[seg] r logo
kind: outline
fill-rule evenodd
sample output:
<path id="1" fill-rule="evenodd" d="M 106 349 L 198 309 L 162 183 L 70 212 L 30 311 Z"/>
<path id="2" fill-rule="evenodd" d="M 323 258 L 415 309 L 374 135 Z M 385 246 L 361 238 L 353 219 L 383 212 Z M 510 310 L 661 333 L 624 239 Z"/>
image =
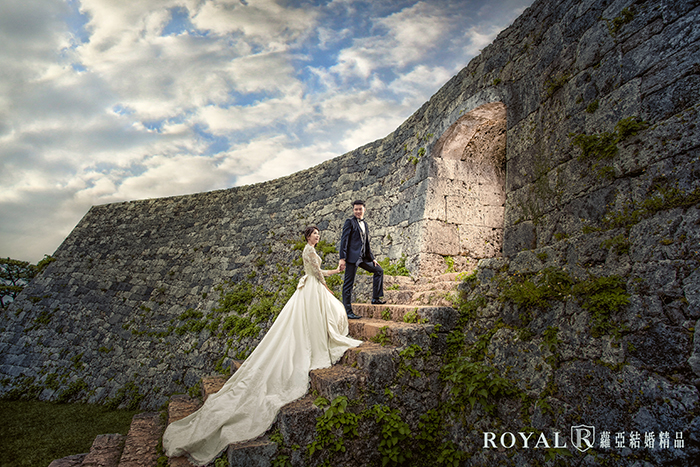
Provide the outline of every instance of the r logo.
<path id="1" fill-rule="evenodd" d="M 571 426 L 571 439 L 572 443 L 579 451 L 584 452 L 592 447 L 595 441 L 595 426 L 577 425 L 579 426 Z"/>

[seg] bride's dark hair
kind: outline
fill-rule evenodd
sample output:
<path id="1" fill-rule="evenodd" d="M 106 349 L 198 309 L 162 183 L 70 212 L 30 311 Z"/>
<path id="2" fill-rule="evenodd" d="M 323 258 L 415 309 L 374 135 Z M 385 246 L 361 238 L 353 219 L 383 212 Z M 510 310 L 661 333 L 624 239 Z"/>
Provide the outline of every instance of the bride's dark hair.
<path id="1" fill-rule="evenodd" d="M 313 225 L 306 227 L 306 229 L 304 231 L 304 236 L 307 241 L 309 237 L 316 229 L 316 231 L 320 230 L 314 225 Z"/>

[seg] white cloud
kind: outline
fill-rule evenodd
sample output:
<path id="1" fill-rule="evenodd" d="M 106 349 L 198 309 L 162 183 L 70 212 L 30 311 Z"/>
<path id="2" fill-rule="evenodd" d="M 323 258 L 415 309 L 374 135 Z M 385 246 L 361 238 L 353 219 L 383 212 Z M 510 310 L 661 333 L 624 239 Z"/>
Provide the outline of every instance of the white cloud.
<path id="1" fill-rule="evenodd" d="M 290 147 L 289 142 L 282 138 L 271 139 L 254 141 L 247 145 L 238 148 L 230 153 L 228 160 L 221 165 L 222 169 L 243 175 L 237 177 L 236 185 L 241 186 L 260 182 L 284 176 L 312 166 L 334 157 L 338 154 L 328 150 L 328 145 L 318 144 L 305 147 Z M 309 185 L 308 190 L 314 190 Z"/>
<path id="2" fill-rule="evenodd" d="M 201 191 L 207 191 L 224 186 L 227 181 L 227 175 L 217 170 L 217 159 L 202 156 L 179 155 L 167 157 L 160 154 L 146 159 L 142 163 L 146 170 L 139 175 L 126 178 L 122 180 L 112 198 L 116 200 L 161 197 Z"/>
<path id="3" fill-rule="evenodd" d="M 368 91 L 362 91 L 354 94 L 339 94 L 325 99 L 321 106 L 323 113 L 326 118 L 341 119 L 348 122 L 355 123 L 363 122 L 368 118 L 379 115 L 386 111 L 386 106 L 388 105 L 396 109 L 396 105 L 389 102 L 385 99 L 379 97 Z"/>
<path id="4" fill-rule="evenodd" d="M 376 116 L 378 117 L 369 118 L 361 122 L 357 125 L 353 127 L 343 135 L 343 139 L 341 143 L 345 151 L 351 150 L 369 142 L 385 137 L 393 131 L 403 120 L 404 118 Z"/>
<path id="5" fill-rule="evenodd" d="M 238 58 L 231 60 L 226 69 L 228 75 L 234 84 L 236 90 L 245 93 L 260 91 L 292 92 L 300 86 L 294 75 L 295 71 L 290 63 L 289 57 L 280 53 L 262 53 Z"/>
<path id="6" fill-rule="evenodd" d="M 317 28 L 317 33 L 319 42 L 318 47 L 322 50 L 326 50 L 333 46 L 333 45 L 346 38 L 351 37 L 352 32 L 349 28 L 345 28 L 340 30 L 336 30 L 321 26 Z"/>
<path id="7" fill-rule="evenodd" d="M 224 35 L 236 32 L 242 33 L 246 38 L 259 44 L 264 44 L 268 50 L 286 50 L 289 43 L 300 39 L 315 28 L 317 14 L 312 10 L 307 10 L 300 8 L 284 7 L 277 2 L 270 0 L 263 0 L 251 1 L 245 4 L 239 0 L 219 0 L 204 3 L 191 21 L 200 29 L 211 31 L 219 35 Z"/>
<path id="8" fill-rule="evenodd" d="M 481 51 L 484 48 L 491 43 L 502 29 L 502 28 L 495 25 L 491 25 L 487 27 L 475 26 L 467 29 L 464 36 L 468 45 L 465 50 L 468 55 L 473 56 L 478 55 Z"/>
<path id="9" fill-rule="evenodd" d="M 377 69 L 387 67 L 402 69 L 411 64 L 419 62 L 429 55 L 434 53 L 434 49 L 444 40 L 454 26 L 454 19 L 439 5 L 421 2 L 386 17 L 377 19 L 374 26 L 377 34 L 354 41 L 353 46 L 340 52 L 337 65 L 330 69 L 340 76 L 355 75 L 367 79 Z"/>
<path id="10" fill-rule="evenodd" d="M 270 126 L 281 120 L 291 122 L 303 114 L 305 105 L 299 93 L 295 94 L 284 95 L 280 98 L 268 99 L 250 106 L 221 108 L 216 106 L 207 106 L 200 110 L 194 121 L 206 127 L 215 134 L 222 134 Z"/>
<path id="11" fill-rule="evenodd" d="M 220 103 L 227 101 L 230 81 L 227 70 L 229 61 L 233 58 L 229 50 L 210 40 L 183 35 L 173 36 L 152 36 L 132 42 L 123 42 L 113 47 L 107 55 L 90 44 L 75 50 L 81 56 L 81 62 L 91 72 L 103 79 L 106 85 L 118 98 L 117 103 L 135 112 L 138 117 L 145 119 L 163 119 L 211 102 Z"/>
<path id="12" fill-rule="evenodd" d="M 454 27 L 454 16 L 440 6 L 424 2 L 420 2 L 415 5 L 393 14 L 377 22 L 387 28 L 394 43 L 389 51 L 394 65 L 400 67 L 419 60 L 442 42 Z"/>
<path id="13" fill-rule="evenodd" d="M 453 70 L 442 67 L 431 67 L 420 65 L 414 68 L 409 72 L 400 76 L 392 82 L 391 88 L 396 93 L 402 96 L 402 106 L 415 109 L 425 101 L 425 96 L 430 94 L 440 86 L 449 80 L 454 74 Z"/>

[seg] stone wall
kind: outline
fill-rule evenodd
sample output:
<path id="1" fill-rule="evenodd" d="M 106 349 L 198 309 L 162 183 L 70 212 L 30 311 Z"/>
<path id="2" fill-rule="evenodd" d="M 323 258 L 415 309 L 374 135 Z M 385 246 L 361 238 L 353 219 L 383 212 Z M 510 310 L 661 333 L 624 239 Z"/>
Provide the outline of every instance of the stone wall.
<path id="1" fill-rule="evenodd" d="M 326 239 L 335 244 L 354 197 L 366 199 L 375 252 L 396 261 L 404 255 L 413 275 L 435 274 L 449 255 L 461 269 L 470 270 L 480 258 L 503 255 L 502 263 L 482 262 L 484 271 L 535 274 L 545 267 L 561 270 L 576 278 L 621 276 L 631 302 L 622 315 L 610 317 L 621 335 L 590 335 L 592 315 L 584 309 L 539 310 L 539 319 L 526 325 L 536 340 L 549 328 L 557 328 L 567 351 L 543 379 L 560 389 L 561 406 L 585 406 L 590 424 L 605 417 L 586 396 L 583 383 L 610 389 L 620 399 L 653 386 L 658 398 L 624 408 L 633 414 L 613 421 L 663 429 L 667 422 L 687 434 L 698 432 L 700 281 L 699 215 L 700 172 L 698 115 L 700 98 L 699 7 L 695 1 L 540 1 L 535 3 L 391 135 L 311 169 L 281 179 L 252 186 L 195 195 L 93 207 L 54 255 L 57 259 L 6 312 L 0 337 L 1 369 L 6 391 L 20 384 L 44 386 L 51 373 L 66 383 L 84 381 L 91 401 L 106 401 L 133 380 L 146 395 L 143 406 L 158 406 L 168 394 L 194 384 L 197 377 L 212 370 L 224 351 L 228 359 L 254 345 L 263 333 L 232 343 L 206 329 L 181 335 L 166 332 L 187 309 L 207 311 L 217 306 L 217 285 L 227 280 L 269 284 L 298 272 L 292 247 L 306 223 L 318 223 Z M 532 377 L 538 356 L 519 363 L 502 358 L 494 346 L 495 364 L 503 369 L 516 365 L 510 376 L 522 382 Z M 518 310 L 503 306 L 493 291 L 479 325 L 488 326 Z M 518 339 L 510 330 L 499 330 L 491 344 L 509 343 L 511 355 L 525 353 L 535 344 Z M 620 379 L 626 390 L 615 393 L 609 381 Z M 670 408 L 663 413 L 651 409 L 660 400 Z M 47 388 L 41 397 L 53 398 L 58 390 Z M 605 364 L 621 370 L 610 374 Z M 329 267 L 338 259 L 329 253 Z"/>
<path id="2" fill-rule="evenodd" d="M 93 207 L 54 254 L 56 261 L 24 291 L 7 313 L 2 330 L 2 374 L 13 379 L 23 374 L 44 385 L 47 377 L 63 383 L 41 393 L 42 398 L 56 397 L 68 384 L 83 381 L 91 389 L 90 401 L 102 401 L 116 397 L 119 389 L 133 382 L 147 394 L 145 405 L 159 406 L 170 393 L 192 386 L 204 373 L 211 372 L 222 354 L 242 355 L 256 344 L 262 333 L 227 347 L 228 336 L 218 337 L 210 331 L 180 335 L 173 331 L 182 325 L 180 318 L 188 309 L 207 313 L 216 307 L 221 294 L 216 287 L 231 281 L 264 285 L 268 290 L 281 280 L 294 282 L 302 267 L 292 264 L 301 252 L 293 249 L 306 225 L 318 224 L 326 241 L 337 244 L 343 222 L 351 213 L 353 199 L 365 198 L 375 251 L 379 257 L 411 254 L 413 233 L 422 215 L 427 180 L 405 158 L 391 137 L 306 171 L 266 183 L 196 195 L 138 201 Z M 338 262 L 337 254 L 328 257 L 327 267 Z M 262 323 L 263 330 L 271 323 Z"/>
<path id="3" fill-rule="evenodd" d="M 366 201 L 373 248 L 376 257 L 405 263 L 414 276 L 439 274 L 451 267 L 459 271 L 474 269 L 479 259 L 497 254 L 500 247 L 473 249 L 457 233 L 460 228 L 478 229 L 479 220 L 453 220 L 458 191 L 444 191 L 450 182 L 466 193 L 479 185 L 477 174 L 483 173 L 485 163 L 454 159 L 450 174 L 440 157 L 432 157 L 429 148 L 437 139 L 430 127 L 417 133 L 411 119 L 390 136 L 308 170 L 265 183 L 207 193 L 96 206 L 90 210 L 54 254 L 56 260 L 30 284 L 5 315 L 7 319 L 0 329 L 1 371 L 5 391 L 21 388 L 47 399 L 81 396 L 92 402 L 141 399 L 144 407 L 159 407 L 171 393 L 192 388 L 203 375 L 226 368 L 234 357 L 242 358 L 258 343 L 276 315 L 257 323 L 258 331 L 240 338 L 227 329 L 189 327 L 191 317 L 218 313 L 221 298 L 237 284 L 250 284 L 255 290 L 254 304 L 265 298 L 257 289 L 258 285 L 274 295 L 274 306 L 282 305 L 302 271 L 298 246 L 306 225 L 317 224 L 329 248 L 337 247 L 343 223 L 352 213 L 352 201 L 359 198 Z M 471 140 L 478 144 L 477 135 L 492 130 L 488 111 L 476 111 Z M 433 198 L 449 195 L 450 209 L 426 215 Z M 368 277 L 359 276 L 357 289 L 360 301 L 367 296 Z M 338 261 L 337 251 L 326 256 L 325 268 L 334 268 Z M 503 136 L 499 142 L 498 170 L 502 173 Z M 503 210 L 503 195 L 486 200 Z M 469 187 L 456 177 L 472 173 Z M 486 241 L 497 243 L 502 235 L 489 233 Z M 502 106 L 498 106 L 501 128 L 504 124 Z M 455 257 L 451 266 L 445 258 Z"/>

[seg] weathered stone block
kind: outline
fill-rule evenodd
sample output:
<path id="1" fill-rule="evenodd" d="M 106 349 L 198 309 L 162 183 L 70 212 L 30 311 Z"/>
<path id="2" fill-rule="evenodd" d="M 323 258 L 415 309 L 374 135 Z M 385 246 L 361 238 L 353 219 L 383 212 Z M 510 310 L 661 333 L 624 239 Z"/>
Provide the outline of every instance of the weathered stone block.
<path id="1" fill-rule="evenodd" d="M 81 467 L 100 467 L 113 465 L 117 465 L 123 450 L 126 436 L 119 434 L 107 434 L 103 435 L 98 435 L 95 439 L 88 454 L 83 460 Z"/>
<path id="2" fill-rule="evenodd" d="M 485 226 L 464 225 L 459 227 L 460 247 L 460 255 L 476 259 L 499 256 L 503 239 L 503 229 Z"/>
<path id="3" fill-rule="evenodd" d="M 506 256 L 511 256 L 519 251 L 527 249 L 534 249 L 537 245 L 537 241 L 534 224 L 528 221 L 524 221 L 514 225 L 504 231 L 503 246 L 503 254 Z"/>
<path id="4" fill-rule="evenodd" d="M 628 338 L 634 347 L 634 351 L 630 352 L 630 360 L 645 369 L 661 373 L 671 373 L 681 371 L 686 364 L 691 351 L 692 337 L 677 327 L 658 323 L 643 334 L 632 335 Z"/>
<path id="5" fill-rule="evenodd" d="M 158 450 L 159 442 L 165 427 L 161 422 L 159 413 L 142 413 L 134 416 L 128 433 L 125 442 L 123 451 L 119 460 L 119 467 L 143 467 L 156 465 L 160 454 Z"/>
<path id="6" fill-rule="evenodd" d="M 350 367 L 338 365 L 329 368 L 314 370 L 310 372 L 311 386 L 320 395 L 331 401 L 340 396 L 345 396 L 352 400 L 357 398 L 364 385 L 365 377 L 361 372 Z"/>
<path id="7" fill-rule="evenodd" d="M 688 363 L 696 376 L 700 377 L 700 319 L 695 324 L 695 328 L 693 338 L 693 346 L 692 350 L 691 355 L 688 360 Z"/>
<path id="8" fill-rule="evenodd" d="M 80 467 L 84 459 L 87 455 L 87 453 L 83 453 L 85 454 L 80 454 L 68 456 L 63 458 L 52 461 L 49 465 L 49 467 Z"/>
<path id="9" fill-rule="evenodd" d="M 499 371 L 501 376 L 515 380 L 522 391 L 533 396 L 540 394 L 544 389 L 552 373 L 552 368 L 545 360 L 546 355 L 541 349 L 539 341 L 524 342 L 517 338 L 516 332 L 502 327 L 493 337 L 489 345 L 488 352 L 493 355 L 493 364 Z"/>
<path id="10" fill-rule="evenodd" d="M 276 423 L 279 428 L 285 445 L 290 446 L 294 445 L 305 446 L 313 441 L 315 433 L 316 419 L 323 415 L 323 411 L 314 405 L 314 397 L 310 395 L 281 407 Z"/>
<path id="11" fill-rule="evenodd" d="M 228 462 L 231 467 L 266 467 L 270 466 L 277 450 L 277 444 L 271 441 L 266 437 L 263 436 L 246 442 L 229 445 L 227 450 Z"/>
<path id="12" fill-rule="evenodd" d="M 422 251 L 428 253 L 432 253 L 442 255 L 459 255 L 459 231 L 456 225 L 438 221 L 426 220 L 420 223 L 420 232 L 423 246 Z"/>

